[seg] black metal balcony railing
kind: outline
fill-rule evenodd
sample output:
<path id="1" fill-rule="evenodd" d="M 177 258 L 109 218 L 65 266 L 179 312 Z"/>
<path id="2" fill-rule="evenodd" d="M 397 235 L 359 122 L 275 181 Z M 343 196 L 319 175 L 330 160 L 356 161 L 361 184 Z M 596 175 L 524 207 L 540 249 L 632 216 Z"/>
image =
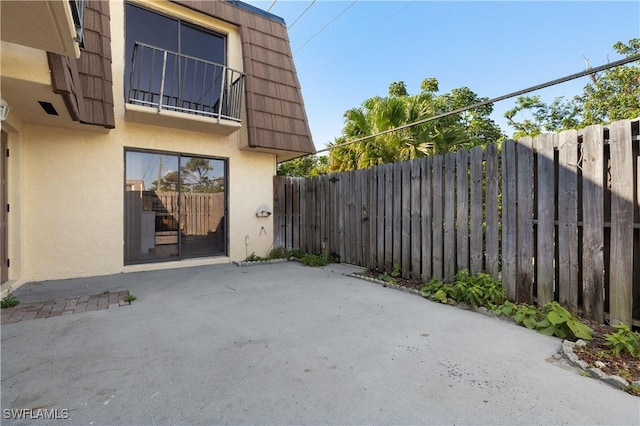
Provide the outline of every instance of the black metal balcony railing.
<path id="1" fill-rule="evenodd" d="M 241 121 L 241 106 L 244 77 L 243 73 L 225 66 L 193 57 L 162 49 L 142 43 L 136 42 L 133 51 L 127 98 L 127 103 L 154 107 L 160 110 L 167 110 L 237 121 Z"/>

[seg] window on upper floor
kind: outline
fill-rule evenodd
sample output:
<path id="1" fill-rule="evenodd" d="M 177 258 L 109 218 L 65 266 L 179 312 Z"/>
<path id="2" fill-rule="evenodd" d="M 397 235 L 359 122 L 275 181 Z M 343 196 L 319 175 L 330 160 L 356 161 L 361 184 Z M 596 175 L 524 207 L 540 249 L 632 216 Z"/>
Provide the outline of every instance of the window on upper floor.
<path id="1" fill-rule="evenodd" d="M 243 79 L 243 74 L 226 66 L 226 39 L 225 35 L 192 25 L 179 19 L 160 14 L 132 4 L 126 4 L 126 32 L 125 95 L 127 103 L 211 117 L 218 117 L 239 121 Z"/>
<path id="2" fill-rule="evenodd" d="M 84 22 L 85 4 L 85 0 L 69 0 L 69 2 L 71 9 L 73 21 L 76 33 L 76 40 L 80 47 L 84 47 Z"/>

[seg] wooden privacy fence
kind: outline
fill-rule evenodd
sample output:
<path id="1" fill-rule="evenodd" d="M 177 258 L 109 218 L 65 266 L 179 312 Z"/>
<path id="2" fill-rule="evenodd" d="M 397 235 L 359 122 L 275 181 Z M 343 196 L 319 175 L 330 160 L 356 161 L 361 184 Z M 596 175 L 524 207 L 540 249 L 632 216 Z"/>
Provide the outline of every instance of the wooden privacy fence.
<path id="1" fill-rule="evenodd" d="M 602 323 L 606 311 L 610 313 L 611 321 L 629 323 L 640 317 L 640 190 L 639 121 L 621 120 L 606 127 L 597 126 L 502 143 L 501 150 L 496 145 L 400 163 L 380 165 L 370 169 L 306 178 L 274 177 L 274 246 L 337 254 L 343 262 L 389 272 L 397 265 L 404 277 L 426 281 L 435 278 L 451 281 L 458 270 L 468 269 L 473 273 L 484 271 L 501 280 L 509 299 L 527 303 L 557 300 L 575 312 L 581 307 L 586 317 Z"/>

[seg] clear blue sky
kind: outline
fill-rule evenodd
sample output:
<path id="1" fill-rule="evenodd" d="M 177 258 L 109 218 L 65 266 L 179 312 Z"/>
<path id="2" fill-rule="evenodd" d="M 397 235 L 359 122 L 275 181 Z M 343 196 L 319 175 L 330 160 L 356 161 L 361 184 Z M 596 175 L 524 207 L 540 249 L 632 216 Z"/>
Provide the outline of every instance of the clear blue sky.
<path id="1" fill-rule="evenodd" d="M 457 87 L 467 86 L 480 96 L 492 98 L 584 70 L 586 57 L 593 67 L 622 58 L 612 48 L 614 43 L 640 37 L 640 2 L 589 1 L 473 2 L 395 1 L 358 1 L 321 33 L 316 34 L 353 2 L 318 0 L 288 31 L 315 146 L 320 149 L 341 134 L 344 111 L 360 105 L 367 98 L 378 95 L 387 96 L 389 84 L 394 81 L 404 81 L 410 94 L 419 92 L 420 81 L 428 77 L 438 78 L 441 94 Z M 289 26 L 311 4 L 311 0 L 277 0 L 270 12 L 283 18 Z M 586 77 L 535 92 L 548 102 L 559 96 L 571 97 L 580 93 L 588 81 Z M 493 118 L 509 136 L 513 132 L 502 115 L 515 104 L 515 98 L 494 104 Z M 244 1 L 265 10 L 272 4 L 273 0 L 257 1 Z"/>

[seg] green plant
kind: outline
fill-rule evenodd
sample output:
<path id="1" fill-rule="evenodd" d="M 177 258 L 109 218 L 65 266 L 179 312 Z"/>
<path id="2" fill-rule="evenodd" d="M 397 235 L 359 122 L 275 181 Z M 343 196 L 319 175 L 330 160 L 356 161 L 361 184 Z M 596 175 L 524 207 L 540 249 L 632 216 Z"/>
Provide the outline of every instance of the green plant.
<path id="1" fill-rule="evenodd" d="M 551 302 L 544 305 L 542 309 L 543 318 L 538 323 L 536 328 L 541 334 L 550 335 L 554 335 L 561 338 L 568 338 L 572 340 L 578 339 L 592 340 L 592 329 L 574 316 L 557 302 Z"/>
<path id="2" fill-rule="evenodd" d="M 539 310 L 535 307 L 530 305 L 523 304 L 518 306 L 514 315 L 514 319 L 516 323 L 525 327 L 529 329 L 534 329 L 537 327 L 538 323 L 542 316 Z"/>
<path id="3" fill-rule="evenodd" d="M 0 308 L 3 309 L 10 308 L 15 306 L 19 304 L 20 302 L 13 294 L 13 293 L 10 287 L 5 297 L 0 300 Z"/>
<path id="4" fill-rule="evenodd" d="M 277 247 L 271 250 L 270 250 L 267 256 L 267 259 L 285 259 L 289 258 L 289 254 L 285 247 Z"/>
<path id="5" fill-rule="evenodd" d="M 304 257 L 305 253 L 300 250 L 296 249 L 294 250 L 289 250 L 288 253 L 288 257 L 291 258 L 301 259 Z"/>
<path id="6" fill-rule="evenodd" d="M 396 284 L 396 280 L 393 275 L 390 274 L 386 272 L 382 272 L 384 273 L 379 274 L 377 278 L 378 279 L 385 282 L 392 284 Z"/>
<path id="7" fill-rule="evenodd" d="M 611 346 L 616 355 L 619 356 L 624 353 L 626 353 L 634 357 L 640 357 L 640 334 L 631 330 L 626 324 L 620 324 L 613 327 L 618 331 L 611 333 L 605 334 L 606 345 Z"/>
<path id="8" fill-rule="evenodd" d="M 256 255 L 255 252 L 253 252 L 245 258 L 245 262 L 259 261 L 262 259 L 261 257 Z"/>
<path id="9" fill-rule="evenodd" d="M 390 274 L 392 276 L 390 277 L 396 278 L 400 277 L 401 271 L 398 263 L 394 263 L 393 268 Z"/>
<path id="10" fill-rule="evenodd" d="M 124 301 L 128 303 L 130 303 L 136 300 L 137 298 L 137 297 L 131 294 L 128 294 L 124 297 Z"/>
<path id="11" fill-rule="evenodd" d="M 485 273 L 479 273 L 472 276 L 468 270 L 461 270 L 456 275 L 454 285 L 456 288 L 455 298 L 459 301 L 474 307 L 482 306 L 492 308 L 505 302 L 505 293 L 501 283 Z"/>
<path id="12" fill-rule="evenodd" d="M 633 383 L 632 383 L 627 387 L 626 391 L 631 394 L 636 396 L 640 396 L 640 386 L 637 385 Z"/>
<path id="13" fill-rule="evenodd" d="M 507 300 L 502 304 L 493 308 L 494 311 L 499 314 L 504 316 L 513 317 L 516 313 L 518 309 L 517 305 Z"/>
<path id="14" fill-rule="evenodd" d="M 317 267 L 320 266 L 325 266 L 332 262 L 332 260 L 330 257 L 323 254 L 306 254 L 302 256 L 302 263 L 307 266 Z"/>
<path id="15" fill-rule="evenodd" d="M 516 323 L 529 329 L 534 329 L 542 334 L 575 340 L 577 339 L 592 340 L 592 329 L 583 323 L 564 308 L 558 302 L 551 302 L 546 304 L 541 308 L 525 304 L 515 304 L 509 301 L 504 302 L 493 310 L 502 315 L 513 317 Z"/>
<path id="16" fill-rule="evenodd" d="M 458 303 L 459 296 L 457 287 L 451 284 L 445 283 L 437 279 L 433 279 L 421 289 L 423 297 L 442 303 L 454 305 Z"/>

